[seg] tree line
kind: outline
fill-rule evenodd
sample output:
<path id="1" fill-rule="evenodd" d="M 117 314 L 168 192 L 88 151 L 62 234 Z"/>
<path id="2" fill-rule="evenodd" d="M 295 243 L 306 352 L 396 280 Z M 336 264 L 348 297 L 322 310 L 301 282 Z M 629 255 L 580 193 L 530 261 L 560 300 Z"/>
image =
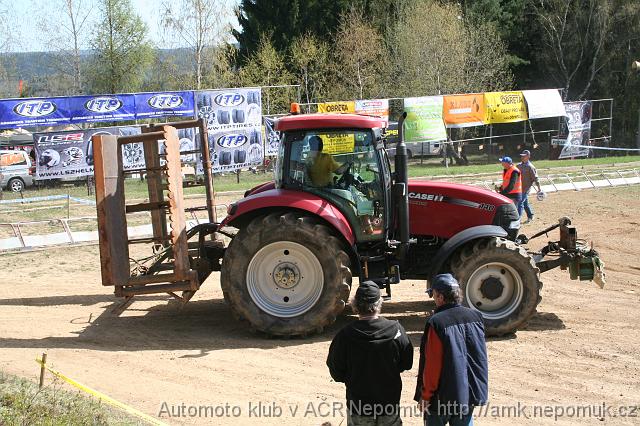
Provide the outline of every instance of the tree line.
<path id="1" fill-rule="evenodd" d="M 54 32 L 51 16 L 38 17 L 55 60 L 50 61 L 47 77 L 37 82 L 26 82 L 22 96 L 60 95 L 251 86 L 299 85 L 299 89 L 275 88 L 264 92 L 270 113 L 285 112 L 292 98 L 307 103 L 335 100 L 417 96 L 516 89 L 561 88 L 565 100 L 614 98 L 615 136 L 618 142 L 632 144 L 636 130 L 640 88 L 640 76 L 630 69 L 632 61 L 640 59 L 640 3 L 635 0 L 339 0 L 242 0 L 235 5 L 222 0 L 161 0 L 146 12 L 158 17 L 163 41 L 151 44 L 147 25 L 132 9 L 130 0 L 52 0 L 48 11 L 56 10 Z M 12 45 L 10 12 L 6 1 L 0 0 L 0 53 Z M 5 96 L 17 95 L 8 82 L 16 76 L 4 55 L 0 55 L 0 78 Z M 173 55 L 162 49 L 180 47 Z"/>

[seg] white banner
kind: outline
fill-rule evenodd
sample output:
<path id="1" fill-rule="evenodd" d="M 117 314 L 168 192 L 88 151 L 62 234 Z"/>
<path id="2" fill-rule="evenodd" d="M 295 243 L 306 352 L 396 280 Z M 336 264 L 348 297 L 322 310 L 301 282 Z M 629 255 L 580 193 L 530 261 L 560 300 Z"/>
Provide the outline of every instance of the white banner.
<path id="1" fill-rule="evenodd" d="M 372 100 L 355 100 L 355 113 L 358 114 L 373 116 L 382 118 L 388 127 L 389 115 L 389 103 L 388 99 L 376 99 Z"/>
<path id="2" fill-rule="evenodd" d="M 565 107 L 558 89 L 545 89 L 543 90 L 526 90 L 522 91 L 527 105 L 529 119 L 535 119 L 553 117 L 561 117 L 566 115 Z"/>
<path id="3" fill-rule="evenodd" d="M 278 155 L 279 148 L 280 144 L 280 132 L 275 130 L 275 118 L 264 117 L 264 132 L 266 136 L 265 143 L 265 152 L 267 156 L 274 156 Z"/>
<path id="4" fill-rule="evenodd" d="M 264 160 L 264 150 L 262 133 L 261 88 L 239 88 L 196 92 L 196 114 L 207 122 L 208 136 L 214 172 L 232 171 L 247 168 L 252 165 L 261 165 Z"/>
<path id="5" fill-rule="evenodd" d="M 36 175 L 37 179 L 77 178 L 93 174 L 94 168 L 94 162 L 92 136 L 103 134 L 121 136 L 140 134 L 140 128 L 135 126 L 88 129 L 81 129 L 70 131 L 43 133 L 37 133 L 33 135 L 36 159 Z M 123 169 L 130 170 L 144 168 L 145 164 L 142 142 L 126 144 L 122 146 Z"/>
<path id="6" fill-rule="evenodd" d="M 565 104 L 566 114 L 566 123 L 568 136 L 560 154 L 559 158 L 587 157 L 589 153 L 589 147 L 592 112 L 592 105 L 591 101 L 585 101 L 583 102 L 573 102 Z"/>

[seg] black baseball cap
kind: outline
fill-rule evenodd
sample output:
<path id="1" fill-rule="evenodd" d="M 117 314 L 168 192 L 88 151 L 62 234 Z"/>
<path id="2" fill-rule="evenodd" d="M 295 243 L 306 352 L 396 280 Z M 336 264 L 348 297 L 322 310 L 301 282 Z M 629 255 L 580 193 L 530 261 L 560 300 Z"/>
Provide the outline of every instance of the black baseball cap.
<path id="1" fill-rule="evenodd" d="M 365 281 L 361 282 L 356 292 L 355 299 L 361 301 L 368 303 L 372 303 L 377 302 L 380 298 L 380 288 L 375 282 L 371 281 Z"/>
<path id="2" fill-rule="evenodd" d="M 434 289 L 440 291 L 449 291 L 454 290 L 459 288 L 458 281 L 449 273 L 444 274 L 439 274 L 435 276 L 431 282 L 431 286 L 427 289 L 427 293 L 431 296 Z"/>
<path id="3" fill-rule="evenodd" d="M 521 154 L 520 152 L 520 156 L 530 156 L 530 154 L 531 154 L 529 150 L 524 150 L 524 152 L 523 150 Z"/>

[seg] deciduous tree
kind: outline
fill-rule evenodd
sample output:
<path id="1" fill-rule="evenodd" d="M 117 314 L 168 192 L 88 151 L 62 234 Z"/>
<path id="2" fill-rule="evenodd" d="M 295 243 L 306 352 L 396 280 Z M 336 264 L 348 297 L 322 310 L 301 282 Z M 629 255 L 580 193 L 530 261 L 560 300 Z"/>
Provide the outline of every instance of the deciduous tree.
<path id="1" fill-rule="evenodd" d="M 113 93 L 135 91 L 139 89 L 144 79 L 145 73 L 152 60 L 152 49 L 146 38 L 147 28 L 143 21 L 132 10 L 130 0 L 101 0 L 100 7 L 100 21 L 95 38 L 90 42 L 93 49 L 93 57 L 91 77 L 91 91 L 101 93 Z"/>
<path id="2" fill-rule="evenodd" d="M 164 0 L 162 4 L 162 24 L 165 31 L 166 39 L 182 47 L 187 47 L 192 53 L 193 70 L 191 82 L 187 82 L 188 86 L 197 89 L 201 89 L 204 75 L 214 69 L 211 65 L 215 59 L 215 50 L 229 39 L 231 28 L 229 24 L 231 13 L 228 2 L 221 0 L 190 0 L 172 1 Z"/>

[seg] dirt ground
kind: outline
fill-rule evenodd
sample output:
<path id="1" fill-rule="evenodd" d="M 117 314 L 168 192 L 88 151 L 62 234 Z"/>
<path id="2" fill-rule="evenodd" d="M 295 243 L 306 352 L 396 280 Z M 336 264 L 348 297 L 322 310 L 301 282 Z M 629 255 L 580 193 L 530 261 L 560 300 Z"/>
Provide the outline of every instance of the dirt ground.
<path id="1" fill-rule="evenodd" d="M 118 302 L 110 289 L 101 286 L 97 245 L 0 256 L 0 370 L 35 379 L 40 369 L 34 359 L 45 351 L 52 366 L 67 375 L 170 424 L 323 424 L 346 424 L 339 406 L 344 397 L 344 385 L 332 382 L 324 362 L 333 334 L 354 317 L 344 316 L 321 335 L 308 339 L 266 339 L 252 333 L 243 323 L 234 320 L 222 297 L 217 274 L 211 277 L 191 302 L 182 310 L 166 296 L 140 297 L 120 318 L 109 312 Z M 554 270 L 544 274 L 543 298 L 536 315 L 526 328 L 509 337 L 488 340 L 490 363 L 490 407 L 476 416 L 476 424 L 640 424 L 640 255 L 640 186 L 630 188 L 604 189 L 550 195 L 543 203 L 535 202 L 537 220 L 523 229 L 530 234 L 566 214 L 573 218 L 581 237 L 593 241 L 606 263 L 608 285 L 602 290 L 592 283 L 571 281 L 566 271 Z M 416 348 L 415 368 L 403 374 L 404 387 L 402 397 L 405 425 L 421 425 L 412 401 L 417 365 L 417 350 L 427 311 L 435 307 L 425 299 L 424 283 L 408 281 L 394 287 L 394 299 L 383 306 L 385 317 L 401 320 Z M 531 246 L 542 246 L 542 240 Z"/>

